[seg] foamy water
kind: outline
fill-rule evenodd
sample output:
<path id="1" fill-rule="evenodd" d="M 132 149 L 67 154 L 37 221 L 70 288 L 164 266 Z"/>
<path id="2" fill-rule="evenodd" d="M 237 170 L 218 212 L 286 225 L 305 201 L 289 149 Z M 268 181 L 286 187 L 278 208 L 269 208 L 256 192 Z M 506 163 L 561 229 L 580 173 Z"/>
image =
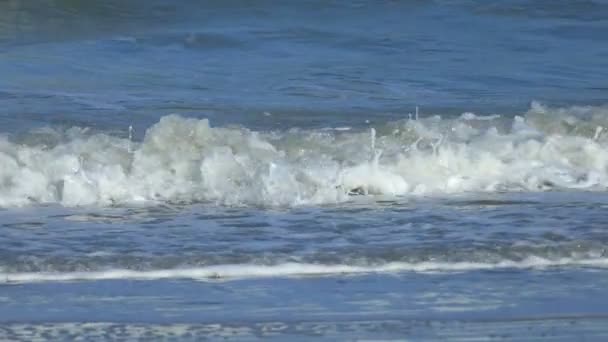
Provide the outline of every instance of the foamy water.
<path id="1" fill-rule="evenodd" d="M 141 142 L 75 127 L 64 130 L 39 129 L 17 139 L 4 137 L 0 149 L 2 183 L 0 205 L 7 207 L 47 203 L 59 203 L 66 206 L 111 205 L 145 202 L 213 202 L 226 205 L 291 206 L 347 202 L 352 194 L 400 196 L 474 192 L 535 191 L 576 189 L 603 190 L 608 182 L 608 155 L 605 151 L 607 143 L 608 109 L 601 107 L 551 108 L 535 103 L 529 111 L 511 119 L 500 115 L 482 116 L 466 113 L 455 119 L 443 119 L 439 116 L 412 118 L 371 127 L 367 130 L 316 130 L 254 131 L 244 128 L 212 127 L 207 119 L 194 119 L 173 115 L 162 117 L 158 123 L 147 129 Z"/>

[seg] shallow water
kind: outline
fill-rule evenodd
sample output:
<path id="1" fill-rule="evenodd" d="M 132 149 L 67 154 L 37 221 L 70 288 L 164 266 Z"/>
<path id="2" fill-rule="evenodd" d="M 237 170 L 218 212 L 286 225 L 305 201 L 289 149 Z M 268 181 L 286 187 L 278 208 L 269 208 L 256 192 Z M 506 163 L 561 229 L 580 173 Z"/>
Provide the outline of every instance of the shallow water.
<path id="1" fill-rule="evenodd" d="M 440 339 L 601 340 L 605 338 L 608 257 L 605 210 L 608 206 L 608 108 L 606 104 L 608 69 L 608 4 L 604 1 L 508 1 L 490 5 L 470 1 L 348 2 L 278 2 L 110 1 L 98 4 L 43 0 L 35 3 L 15 0 L 0 3 L 0 295 L 0 336 L 8 340 L 70 340 L 77 336 L 94 339 L 210 338 L 306 340 L 312 337 L 340 340 L 383 338 Z"/>

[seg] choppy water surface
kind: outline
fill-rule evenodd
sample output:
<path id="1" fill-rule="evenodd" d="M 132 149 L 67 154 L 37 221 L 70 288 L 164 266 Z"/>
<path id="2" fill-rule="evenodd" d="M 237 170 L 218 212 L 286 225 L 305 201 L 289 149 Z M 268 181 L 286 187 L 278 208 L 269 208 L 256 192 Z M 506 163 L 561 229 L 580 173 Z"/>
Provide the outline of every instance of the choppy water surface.
<path id="1" fill-rule="evenodd" d="M 508 1 L 493 5 L 467 1 L 349 2 L 279 2 L 108 1 L 98 5 L 64 1 L 11 1 L 0 2 L 0 331 L 1 338 L 70 340 L 77 336 L 94 339 L 211 338 L 302 340 L 320 336 L 333 341 L 361 338 L 464 339 L 605 339 L 606 321 L 608 170 L 608 87 L 608 3 L 601 1 Z"/>

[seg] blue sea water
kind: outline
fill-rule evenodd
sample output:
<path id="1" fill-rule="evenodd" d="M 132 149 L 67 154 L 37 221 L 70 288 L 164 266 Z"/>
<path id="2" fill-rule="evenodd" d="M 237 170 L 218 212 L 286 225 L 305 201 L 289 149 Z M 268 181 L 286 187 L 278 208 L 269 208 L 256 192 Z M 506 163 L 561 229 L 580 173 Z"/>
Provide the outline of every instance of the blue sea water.
<path id="1" fill-rule="evenodd" d="M 7 340 L 198 340 L 202 339 L 273 340 L 606 340 L 608 333 L 608 191 L 608 1 L 598 0 L 512 0 L 497 2 L 457 0 L 401 1 L 139 1 L 4 0 L 0 2 L 0 339 Z"/>

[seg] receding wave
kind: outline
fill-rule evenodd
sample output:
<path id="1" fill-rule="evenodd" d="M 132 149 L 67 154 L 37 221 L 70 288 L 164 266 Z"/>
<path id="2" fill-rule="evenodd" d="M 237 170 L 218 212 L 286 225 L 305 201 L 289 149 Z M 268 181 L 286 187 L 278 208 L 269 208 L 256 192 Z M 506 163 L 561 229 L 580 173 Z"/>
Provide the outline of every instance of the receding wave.
<path id="1" fill-rule="evenodd" d="M 102 271 L 61 272 L 35 272 L 13 273 L 0 273 L 0 278 L 8 283 L 55 282 L 74 281 L 121 280 L 129 279 L 138 280 L 189 279 L 205 281 L 214 280 L 229 280 L 253 278 L 284 277 L 322 276 L 339 275 L 351 275 L 375 273 L 412 272 L 458 272 L 482 270 L 495 270 L 512 268 L 517 269 L 538 269 L 565 266 L 572 266 L 602 268 L 608 267 L 608 258 L 582 259 L 569 258 L 549 259 L 534 257 L 529 257 L 521 261 L 506 260 L 494 263 L 474 262 L 457 262 L 453 263 L 431 262 L 410 263 L 404 262 L 394 262 L 376 265 L 363 266 L 340 264 L 320 264 L 286 263 L 274 265 L 235 264 L 231 265 L 220 265 L 192 268 L 152 270 L 139 270 L 114 269 Z"/>
<path id="2" fill-rule="evenodd" d="M 92 133 L 86 128 L 75 127 L 67 130 L 48 128 L 36 130 L 18 138 L 0 137 L 0 206 L 7 207 L 46 203 L 57 203 L 67 206 L 93 205 L 97 206 L 118 205 L 142 202 L 210 202 L 225 205 L 288 206 L 334 203 L 351 200 L 353 195 L 409 196 L 470 192 L 541 191 L 565 189 L 604 190 L 608 184 L 608 107 L 549 108 L 536 103 L 522 116 L 477 116 L 468 112 L 455 119 L 444 119 L 439 116 L 413 117 L 360 130 L 343 127 L 312 130 L 292 129 L 284 131 L 257 132 L 241 127 L 212 127 L 208 121 L 171 115 L 165 117 L 147 130 L 142 141 L 100 133 Z"/>

